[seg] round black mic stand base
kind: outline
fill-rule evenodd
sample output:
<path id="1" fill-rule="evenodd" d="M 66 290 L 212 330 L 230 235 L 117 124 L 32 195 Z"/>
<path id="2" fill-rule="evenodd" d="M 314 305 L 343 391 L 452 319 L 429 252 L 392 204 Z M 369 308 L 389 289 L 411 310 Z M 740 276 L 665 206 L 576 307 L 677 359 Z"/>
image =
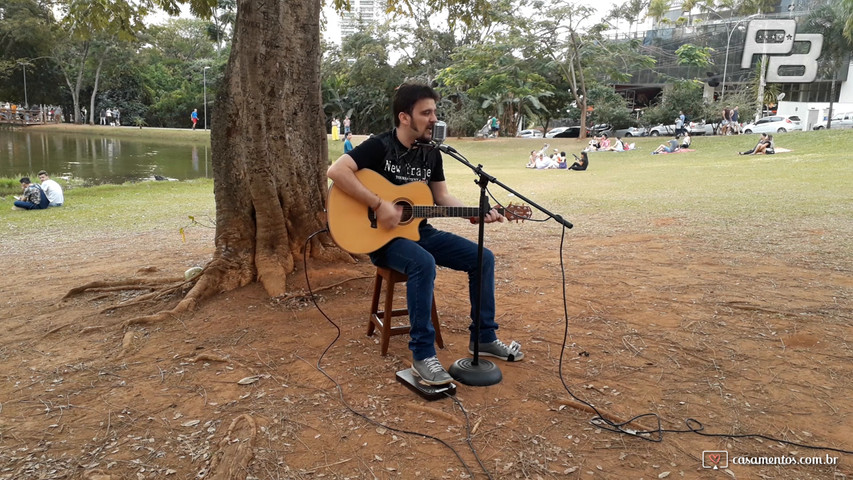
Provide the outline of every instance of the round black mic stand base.
<path id="1" fill-rule="evenodd" d="M 498 384 L 502 379 L 502 374 L 499 368 L 492 362 L 487 360 L 479 359 L 477 364 L 474 364 L 472 358 L 463 358 L 455 362 L 450 368 L 448 372 L 453 378 L 463 384 L 471 386 L 488 386 Z"/>

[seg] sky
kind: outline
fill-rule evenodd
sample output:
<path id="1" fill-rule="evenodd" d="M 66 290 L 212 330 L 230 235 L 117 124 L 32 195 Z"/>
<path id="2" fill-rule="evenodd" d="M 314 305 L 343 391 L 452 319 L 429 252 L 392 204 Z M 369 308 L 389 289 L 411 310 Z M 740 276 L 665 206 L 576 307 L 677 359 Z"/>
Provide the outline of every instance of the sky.
<path id="1" fill-rule="evenodd" d="M 329 1 L 322 11 L 326 21 L 326 27 L 324 33 L 324 38 L 337 44 L 340 44 L 339 26 L 340 22 L 340 18 L 335 12 Z M 626 0 L 597 0 L 596 7 L 601 17 L 606 17 L 617 5 L 621 5 Z M 146 17 L 146 24 L 163 24 L 171 17 L 160 10 L 156 13 Z M 177 18 L 192 18 L 187 4 L 180 4 L 182 14 Z M 622 29 L 627 29 L 627 22 L 623 21 L 616 25 Z M 641 22 L 640 29 L 642 31 L 643 27 Z"/>

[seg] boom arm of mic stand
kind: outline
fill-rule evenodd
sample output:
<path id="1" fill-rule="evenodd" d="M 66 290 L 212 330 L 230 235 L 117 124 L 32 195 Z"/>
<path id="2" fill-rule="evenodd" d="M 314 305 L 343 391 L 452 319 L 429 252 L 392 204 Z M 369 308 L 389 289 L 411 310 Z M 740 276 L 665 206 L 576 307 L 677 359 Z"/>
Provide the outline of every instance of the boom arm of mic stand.
<path id="1" fill-rule="evenodd" d="M 481 165 L 475 167 L 452 147 L 444 144 L 439 144 L 438 148 L 464 165 L 468 167 L 477 174 L 484 178 L 489 182 L 496 184 L 517 197 L 548 216 L 567 228 L 573 228 L 573 224 L 559 215 L 553 213 L 499 181 L 494 177 L 486 173 L 482 169 Z"/>

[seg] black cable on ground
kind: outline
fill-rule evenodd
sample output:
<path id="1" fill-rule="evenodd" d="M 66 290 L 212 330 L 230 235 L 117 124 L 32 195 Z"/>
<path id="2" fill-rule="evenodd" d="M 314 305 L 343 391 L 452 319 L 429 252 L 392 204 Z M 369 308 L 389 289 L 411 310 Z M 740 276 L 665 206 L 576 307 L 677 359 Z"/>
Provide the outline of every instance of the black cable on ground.
<path id="1" fill-rule="evenodd" d="M 321 314 L 336 330 L 336 336 L 324 350 L 318 359 L 315 368 L 334 384 L 343 405 L 353 414 L 376 426 L 398 433 L 417 436 L 435 441 L 452 451 L 470 477 L 474 478 L 473 473 L 456 449 L 444 440 L 429 434 L 392 427 L 381 423 L 356 410 L 349 404 L 344 396 L 342 386 L 322 368 L 321 363 L 323 358 L 341 336 L 341 329 L 320 307 L 310 286 L 308 275 L 307 255 L 309 242 L 317 235 L 328 231 L 328 228 L 312 233 L 306 240 L 303 251 L 303 265 L 308 293 L 315 307 Z M 462 411 L 465 417 L 467 436 L 466 440 L 474 455 L 483 470 L 490 479 L 492 478 L 485 466 L 481 461 L 470 439 L 471 428 L 467 413 L 458 399 L 454 396 L 450 396 Z"/>
<path id="2" fill-rule="evenodd" d="M 662 429 L 661 419 L 659 415 L 655 413 L 640 414 L 623 422 L 615 422 L 607 418 L 592 404 L 576 396 L 571 390 L 564 379 L 563 370 L 563 359 L 568 337 L 568 318 L 565 265 L 563 258 L 563 254 L 565 243 L 566 230 L 565 226 L 562 230 L 559 251 L 563 290 L 563 301 L 565 321 L 565 326 L 559 361 L 559 378 L 564 388 L 569 395 L 578 402 L 592 409 L 597 416 L 589 420 L 592 424 L 606 430 L 636 437 L 647 441 L 662 442 L 664 433 L 692 433 L 707 437 L 740 438 L 757 438 L 803 448 L 831 451 L 844 454 L 853 454 L 853 451 L 831 447 L 798 443 L 761 434 L 748 433 L 744 434 L 721 434 L 704 432 L 705 427 L 700 421 L 688 417 L 685 421 L 688 429 Z M 628 425 L 645 418 L 653 418 L 658 427 L 649 430 L 636 430 L 627 428 Z"/>

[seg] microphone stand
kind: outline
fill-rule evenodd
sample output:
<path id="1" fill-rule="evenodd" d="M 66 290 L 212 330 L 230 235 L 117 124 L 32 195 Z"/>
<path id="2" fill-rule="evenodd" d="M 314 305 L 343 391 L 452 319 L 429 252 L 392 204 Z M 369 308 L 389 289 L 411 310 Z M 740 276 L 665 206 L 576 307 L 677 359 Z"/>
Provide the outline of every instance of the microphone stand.
<path id="1" fill-rule="evenodd" d="M 477 293 L 476 298 L 477 305 L 474 309 L 474 348 L 473 359 L 465 358 L 456 361 L 447 372 L 454 378 L 464 384 L 471 386 L 487 386 L 499 383 L 502 379 L 501 371 L 492 361 L 479 359 L 479 338 L 481 323 L 480 319 L 482 299 L 482 277 L 484 242 L 485 216 L 489 209 L 489 205 L 486 190 L 489 183 L 497 185 L 534 207 L 567 228 L 573 228 L 572 224 L 560 216 L 554 214 L 512 189 L 484 171 L 481 165 L 474 166 L 452 147 L 448 145 L 438 144 L 434 146 L 469 168 L 479 177 L 475 183 L 480 187 L 479 204 L 479 218 L 477 266 L 479 273 L 476 284 Z"/>

